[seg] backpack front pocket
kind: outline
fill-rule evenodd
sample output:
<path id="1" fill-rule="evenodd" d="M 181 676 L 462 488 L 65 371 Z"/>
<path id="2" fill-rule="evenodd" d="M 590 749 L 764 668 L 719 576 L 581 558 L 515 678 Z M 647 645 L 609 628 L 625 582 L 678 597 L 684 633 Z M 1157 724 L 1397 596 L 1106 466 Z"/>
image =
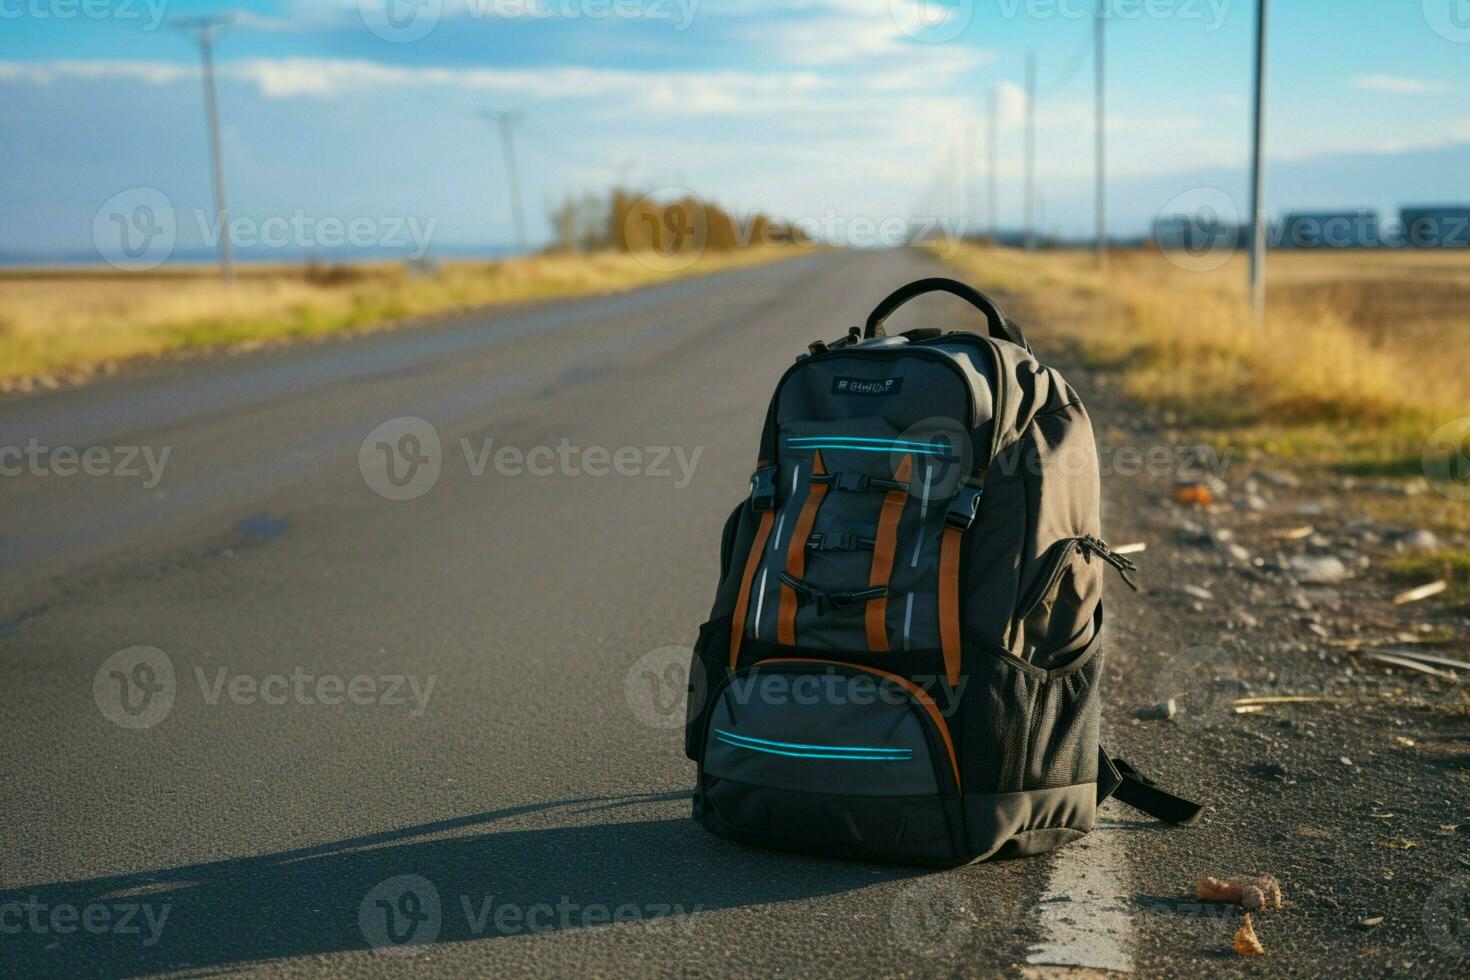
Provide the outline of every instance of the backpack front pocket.
<path id="1" fill-rule="evenodd" d="M 876 859 L 948 863 L 963 851 L 962 830 L 958 820 L 959 770 L 947 724 L 933 700 L 914 684 L 895 675 L 833 662 L 779 659 L 763 661 L 728 678 L 715 696 L 704 731 L 698 811 L 710 829 L 730 838 L 791 850 Z"/>

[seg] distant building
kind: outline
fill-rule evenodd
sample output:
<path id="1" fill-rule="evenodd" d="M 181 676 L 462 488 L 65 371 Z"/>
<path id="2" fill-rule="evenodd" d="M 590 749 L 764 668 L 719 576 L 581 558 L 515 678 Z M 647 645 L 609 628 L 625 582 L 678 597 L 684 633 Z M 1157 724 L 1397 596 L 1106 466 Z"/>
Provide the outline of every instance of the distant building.
<path id="1" fill-rule="evenodd" d="M 1359 209 L 1352 211 L 1324 212 L 1287 212 L 1281 221 L 1279 246 L 1286 248 L 1354 248 L 1375 247 L 1381 244 L 1377 212 L 1367 209 Z"/>
<path id="2" fill-rule="evenodd" d="M 1405 207 L 1401 209 L 1400 215 L 1405 243 L 1410 246 L 1423 248 L 1446 247 L 1470 247 L 1470 206 L 1463 205 Z"/>

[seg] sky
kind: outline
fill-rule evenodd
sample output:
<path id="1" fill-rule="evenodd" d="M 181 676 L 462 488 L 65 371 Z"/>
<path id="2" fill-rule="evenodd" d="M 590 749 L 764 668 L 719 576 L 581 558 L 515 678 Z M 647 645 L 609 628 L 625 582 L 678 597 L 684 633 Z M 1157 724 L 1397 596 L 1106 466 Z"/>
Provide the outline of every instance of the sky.
<path id="1" fill-rule="evenodd" d="M 1093 233 L 1093 0 L 249 0 L 227 4 L 171 0 L 0 0 L 0 255 L 93 253 L 98 212 L 119 195 L 157 192 L 180 213 L 179 243 L 206 243 L 213 206 L 198 48 L 176 19 L 230 10 L 238 16 L 215 50 L 231 217 L 254 223 L 293 220 L 292 244 L 310 243 L 322 221 L 370 221 L 381 236 L 410 222 L 439 248 L 508 244 L 514 237 L 500 130 L 485 113 L 516 112 L 514 140 L 532 245 L 550 238 L 549 209 L 563 197 L 624 183 L 650 193 L 685 187 L 739 214 L 759 210 L 850 241 L 877 222 L 939 216 L 974 231 L 987 227 L 988 106 L 996 98 L 998 224 L 1021 223 L 1025 54 L 1037 56 L 1037 166 L 1042 230 L 1074 237 Z M 1470 0 L 1276 0 L 1271 9 L 1267 130 L 1271 210 L 1373 207 L 1391 216 L 1400 204 L 1470 201 Z M 1141 234 L 1156 216 L 1204 194 L 1245 212 L 1255 0 L 1105 0 L 1110 226 L 1117 235 Z"/>

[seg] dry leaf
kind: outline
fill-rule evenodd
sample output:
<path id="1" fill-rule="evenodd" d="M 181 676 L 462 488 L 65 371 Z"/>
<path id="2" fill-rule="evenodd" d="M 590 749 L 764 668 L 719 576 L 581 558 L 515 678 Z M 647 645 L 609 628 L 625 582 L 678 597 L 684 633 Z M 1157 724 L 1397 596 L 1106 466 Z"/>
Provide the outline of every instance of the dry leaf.
<path id="1" fill-rule="evenodd" d="M 1193 484 L 1176 488 L 1172 494 L 1174 500 L 1181 503 L 1205 506 L 1212 504 L 1215 498 L 1209 487 L 1203 484 Z"/>
<path id="2" fill-rule="evenodd" d="M 1252 878 L 1226 881 L 1203 876 L 1196 879 L 1196 895 L 1200 900 L 1225 902 L 1239 905 L 1244 908 L 1253 910 L 1282 907 L 1282 896 L 1279 883 L 1272 875 L 1262 875 Z"/>
<path id="3" fill-rule="evenodd" d="M 1237 954 L 1244 956 L 1256 956 L 1263 955 L 1265 950 L 1254 930 L 1249 912 L 1246 912 L 1243 922 L 1234 935 L 1234 947 Z"/>

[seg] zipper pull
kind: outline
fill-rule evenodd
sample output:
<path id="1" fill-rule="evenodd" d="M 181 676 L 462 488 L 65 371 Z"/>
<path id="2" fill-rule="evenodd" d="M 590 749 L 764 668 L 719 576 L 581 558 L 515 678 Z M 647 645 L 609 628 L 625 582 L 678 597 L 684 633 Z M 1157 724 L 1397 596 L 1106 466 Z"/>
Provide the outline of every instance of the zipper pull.
<path id="1" fill-rule="evenodd" d="M 1098 538 L 1091 536 L 1085 536 L 1080 540 L 1086 550 L 1090 553 L 1095 553 L 1107 563 L 1116 569 L 1126 584 L 1135 592 L 1140 590 L 1131 573 L 1137 572 L 1137 566 L 1127 557 L 1113 553 L 1105 542 Z"/>

